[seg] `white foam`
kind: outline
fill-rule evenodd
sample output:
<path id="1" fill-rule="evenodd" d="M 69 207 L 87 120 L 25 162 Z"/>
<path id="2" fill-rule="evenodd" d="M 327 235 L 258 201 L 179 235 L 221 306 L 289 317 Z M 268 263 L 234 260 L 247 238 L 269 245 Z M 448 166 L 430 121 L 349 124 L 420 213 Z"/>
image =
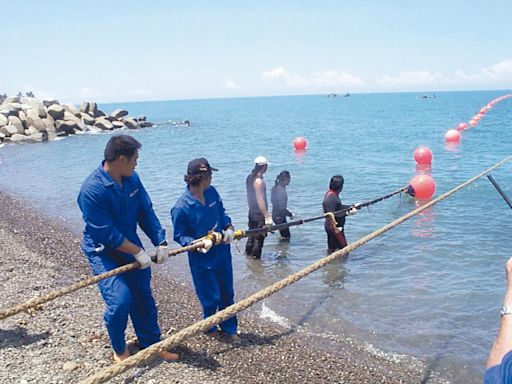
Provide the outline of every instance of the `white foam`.
<path id="1" fill-rule="evenodd" d="M 411 357 L 406 355 L 388 352 L 385 352 L 376 348 L 376 347 L 371 344 L 367 343 L 364 343 L 364 347 L 366 351 L 375 356 L 380 357 L 393 362 L 398 363 L 402 361 L 406 358 L 411 360 Z"/>
<path id="2" fill-rule="evenodd" d="M 290 328 L 290 325 L 288 320 L 284 317 L 279 315 L 267 306 L 265 304 L 263 301 L 260 316 L 261 318 L 265 318 L 284 327 L 289 328 Z"/>

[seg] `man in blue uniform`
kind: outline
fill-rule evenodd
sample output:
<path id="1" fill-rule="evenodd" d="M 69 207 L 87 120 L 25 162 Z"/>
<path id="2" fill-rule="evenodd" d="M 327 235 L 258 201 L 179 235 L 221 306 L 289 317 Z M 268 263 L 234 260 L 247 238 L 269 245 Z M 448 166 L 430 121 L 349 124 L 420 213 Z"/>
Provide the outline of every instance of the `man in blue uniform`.
<path id="1" fill-rule="evenodd" d="M 195 251 L 189 251 L 188 255 L 190 268 L 196 292 L 203 309 L 203 317 L 206 318 L 227 307 L 234 303 L 234 295 L 232 265 L 232 260 L 229 243 L 234 239 L 234 231 L 230 218 L 225 212 L 221 198 L 215 188 L 211 186 L 212 172 L 218 170 L 211 167 L 206 158 L 197 158 L 188 163 L 187 174 L 184 178 L 187 186 L 184 192 L 171 210 L 171 218 L 174 230 L 174 240 L 183 246 L 189 245 L 195 242 L 201 242 L 201 247 Z M 237 329 L 237 317 L 233 316 L 220 324 L 220 329 L 226 337 L 233 341 L 238 340 Z M 211 239 L 203 239 L 211 230 L 222 233 L 222 243 L 214 247 Z M 207 332 L 215 335 L 218 331 L 218 327 L 213 327 Z"/>
<path id="2" fill-rule="evenodd" d="M 106 304 L 104 319 L 114 352 L 114 361 L 119 362 L 130 356 L 125 340 L 125 331 L 130 316 L 140 345 L 143 349 L 160 341 L 160 331 L 157 321 L 157 311 L 150 287 L 151 271 L 150 266 L 151 260 L 144 250 L 141 241 L 136 233 L 138 224 L 156 248 L 156 263 L 162 263 L 169 257 L 165 233 L 153 210 L 151 201 L 138 176 L 134 171 L 137 164 L 138 151 L 142 144 L 129 135 L 118 135 L 112 137 L 107 144 L 104 153 L 104 159 L 100 166 L 88 176 L 82 186 L 77 200 L 80 207 L 85 225 L 82 248 L 89 261 L 94 275 L 101 274 L 137 260 L 141 267 L 103 280 L 98 283 L 101 294 Z M 178 355 L 165 351 L 160 354 L 165 360 L 178 360 Z"/>

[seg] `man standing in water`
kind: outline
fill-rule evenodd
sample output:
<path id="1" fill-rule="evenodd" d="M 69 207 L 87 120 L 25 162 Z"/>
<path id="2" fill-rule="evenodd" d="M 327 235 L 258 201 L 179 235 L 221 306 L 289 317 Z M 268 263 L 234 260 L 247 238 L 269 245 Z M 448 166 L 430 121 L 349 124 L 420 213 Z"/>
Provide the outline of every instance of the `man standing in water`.
<path id="1" fill-rule="evenodd" d="M 267 170 L 269 164 L 266 158 L 262 156 L 257 156 L 254 161 L 254 167 L 252 171 L 246 179 L 247 200 L 249 208 L 248 221 L 248 229 L 260 228 L 264 226 L 270 226 L 273 224 L 272 219 L 268 211 L 268 206 L 266 192 L 266 186 L 262 176 Z M 262 249 L 266 235 L 265 234 L 248 238 L 246 245 L 246 254 L 256 259 L 261 258 Z"/>
<path id="2" fill-rule="evenodd" d="M 102 274 L 123 265 L 136 261 L 140 263 L 139 269 L 129 271 L 103 280 L 98 283 L 99 288 L 106 305 L 104 319 L 114 352 L 114 362 L 120 362 L 130 356 L 125 339 L 125 332 L 129 316 L 131 318 L 140 347 L 145 348 L 160 341 L 161 334 L 157 321 L 157 310 L 150 286 L 151 272 L 150 266 L 151 260 L 143 248 L 137 233 L 137 224 L 151 240 L 156 249 L 156 263 L 163 263 L 168 257 L 168 249 L 164 230 L 154 212 L 151 201 L 138 176 L 134 170 L 137 164 L 138 154 L 141 144 L 129 135 L 115 135 L 108 141 L 104 153 L 104 159 L 100 166 L 90 174 L 83 184 L 78 197 L 78 204 L 81 209 L 85 226 L 82 244 L 82 248 L 89 261 L 94 275 Z M 174 361 L 178 359 L 178 355 L 164 350 L 159 355 L 166 360 Z"/>
<path id="3" fill-rule="evenodd" d="M 503 301 L 503 306 L 501 310 L 501 316 L 499 328 L 497 336 L 488 357 L 484 379 L 484 384 L 499 384 L 512 383 L 512 257 L 507 260 L 505 267 L 506 277 L 506 289 Z"/>
<path id="4" fill-rule="evenodd" d="M 198 158 L 189 162 L 185 179 L 187 186 L 184 192 L 171 210 L 171 217 L 174 230 L 174 240 L 182 245 L 186 246 L 198 241 L 202 241 L 202 246 L 196 250 L 188 252 L 189 264 L 196 292 L 203 309 L 203 317 L 206 318 L 227 307 L 234 303 L 232 260 L 229 243 L 234 239 L 234 230 L 230 218 L 225 212 L 222 201 L 216 189 L 211 185 L 212 171 L 218 170 L 211 167 L 206 158 Z M 220 329 L 230 341 L 238 341 L 237 328 L 237 319 L 234 315 L 220 324 Z M 222 231 L 222 243 L 212 248 L 213 244 L 212 240 L 203 238 L 212 230 L 218 232 Z M 217 334 L 219 329 L 215 326 L 208 330 L 208 334 Z"/>
<path id="5" fill-rule="evenodd" d="M 275 184 L 272 188 L 271 192 L 272 212 L 272 218 L 275 224 L 283 224 L 287 222 L 286 217 L 292 218 L 293 216 L 292 212 L 287 207 L 288 198 L 286 188 L 289 184 L 291 180 L 291 174 L 286 170 L 279 173 L 275 180 Z M 289 240 L 291 236 L 289 228 L 287 228 L 279 231 L 283 240 Z"/>
<path id="6" fill-rule="evenodd" d="M 344 234 L 345 216 L 348 215 L 352 215 L 357 213 L 357 209 L 355 207 L 345 213 L 339 213 L 335 215 L 336 225 L 332 224 L 332 220 L 326 219 L 325 228 L 327 234 L 328 252 L 330 253 L 343 248 L 348 245 Z M 347 205 L 342 205 L 339 195 L 343 189 L 344 181 L 343 177 L 340 175 L 334 175 L 330 181 L 329 189 L 325 194 L 324 199 L 322 204 L 324 213 L 340 211 L 352 207 Z"/>

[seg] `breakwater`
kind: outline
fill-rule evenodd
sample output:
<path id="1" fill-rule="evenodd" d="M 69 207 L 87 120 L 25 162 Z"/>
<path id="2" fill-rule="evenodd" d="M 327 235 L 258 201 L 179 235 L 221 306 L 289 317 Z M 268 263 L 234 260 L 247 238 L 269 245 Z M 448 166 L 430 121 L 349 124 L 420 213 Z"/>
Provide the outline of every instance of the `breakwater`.
<path id="1" fill-rule="evenodd" d="M 143 114 L 137 117 L 130 117 L 125 109 L 116 109 L 109 113 L 100 110 L 95 102 L 83 102 L 79 108 L 72 104 L 60 104 L 58 100 L 43 100 L 32 97 L 7 97 L 0 106 L 0 142 L 20 143 L 49 141 L 61 137 L 88 132 L 97 133 L 119 129 L 136 129 L 154 126 Z"/>

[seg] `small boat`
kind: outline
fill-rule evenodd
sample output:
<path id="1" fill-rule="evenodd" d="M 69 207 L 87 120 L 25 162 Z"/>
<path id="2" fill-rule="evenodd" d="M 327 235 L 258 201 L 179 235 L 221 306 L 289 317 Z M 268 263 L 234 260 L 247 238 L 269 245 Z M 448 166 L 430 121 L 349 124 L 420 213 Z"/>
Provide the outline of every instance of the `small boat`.
<path id="1" fill-rule="evenodd" d="M 434 94 L 430 95 L 423 95 L 416 97 L 420 99 L 425 99 L 436 98 L 436 95 Z"/>

